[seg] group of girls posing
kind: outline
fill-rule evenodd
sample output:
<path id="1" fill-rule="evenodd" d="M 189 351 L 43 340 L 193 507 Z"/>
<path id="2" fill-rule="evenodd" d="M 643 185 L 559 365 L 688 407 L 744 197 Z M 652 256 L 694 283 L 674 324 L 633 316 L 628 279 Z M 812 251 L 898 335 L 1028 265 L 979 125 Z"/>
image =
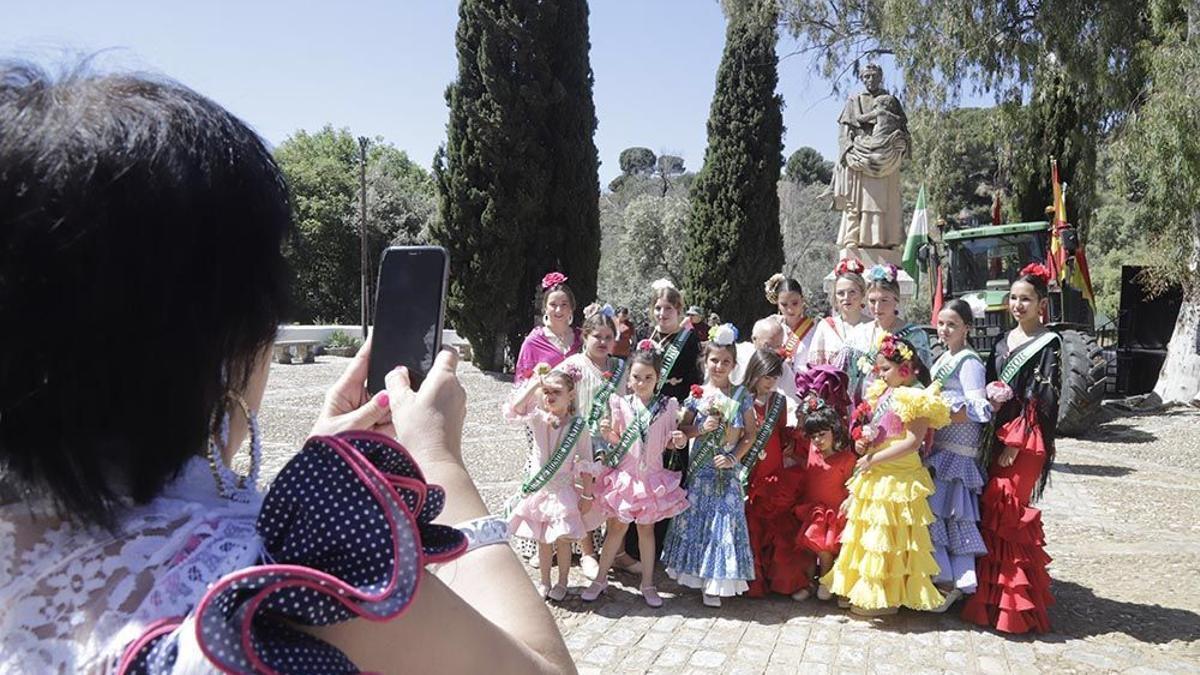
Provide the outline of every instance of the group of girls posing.
<path id="1" fill-rule="evenodd" d="M 784 336 L 773 345 L 756 343 L 737 386 L 730 379 L 738 358 L 737 331 L 727 323 L 700 337 L 681 325 L 683 297 L 673 286 L 655 284 L 652 309 L 654 328 L 625 362 L 610 356 L 615 326 L 604 312 L 589 316 L 581 331 L 570 328 L 574 300 L 561 275 L 548 276 L 544 284 L 545 322 L 528 336 L 518 363 L 519 389 L 507 413 L 527 420 L 536 454 L 510 518 L 511 533 L 537 540 L 545 595 L 554 600 L 564 598 L 571 539 L 589 543 L 587 533 L 606 521 L 603 549 L 582 599 L 593 601 L 606 591 L 608 570 L 617 565 L 641 575 L 640 593 L 652 608 L 663 604 L 653 583 L 654 561 L 661 557 L 668 575 L 684 586 L 700 589 L 704 604 L 719 607 L 724 596 L 782 593 L 797 599 L 837 597 L 855 613 L 871 616 L 893 613 L 900 607 L 942 612 L 965 594 L 964 618 L 1008 632 L 1049 631 L 1046 608 L 1052 604 L 1039 513 L 1029 502 L 1043 489 L 1053 455 L 1057 409 L 1058 339 L 1040 324 L 1049 275 L 1040 264 L 1024 269 L 1009 294 L 1009 309 L 1018 326 L 999 338 L 986 364 L 966 343 L 978 308 L 954 299 L 936 317 L 938 336 L 947 351 L 933 364 L 925 331 L 900 319 L 896 267 L 839 262 L 833 292 L 836 315 L 815 322 L 808 318 L 800 285 L 778 274 L 767 282 L 767 299 L 776 305 Z M 559 584 L 551 586 L 552 546 L 558 548 Z M 780 376 L 794 372 L 795 387 L 779 387 Z"/>

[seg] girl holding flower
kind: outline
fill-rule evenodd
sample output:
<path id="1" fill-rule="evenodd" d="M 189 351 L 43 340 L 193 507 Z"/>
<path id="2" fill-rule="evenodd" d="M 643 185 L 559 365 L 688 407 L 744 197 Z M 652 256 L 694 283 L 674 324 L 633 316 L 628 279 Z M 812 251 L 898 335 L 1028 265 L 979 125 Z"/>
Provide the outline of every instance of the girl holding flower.
<path id="1" fill-rule="evenodd" d="M 722 598 L 744 593 L 755 575 L 745 511 L 742 485 L 737 468 L 749 450 L 757 432 L 757 422 L 752 410 L 752 398 L 743 387 L 733 387 L 729 377 L 735 363 L 737 331 L 730 323 L 712 328 L 704 350 L 705 385 L 692 387 L 680 427 L 693 441 L 689 461 L 689 498 L 692 506 L 672 520 L 664 545 L 663 558 L 669 576 L 685 586 L 702 590 L 704 605 L 719 608 Z"/>
<path id="2" fill-rule="evenodd" d="M 963 618 L 1008 633 L 1045 632 L 1051 630 L 1047 610 L 1054 602 L 1046 567 L 1050 560 L 1045 551 L 1040 510 L 1029 506 L 1043 492 L 1054 457 L 1061 361 L 1059 337 L 1041 324 L 1040 316 L 1046 308 L 1050 272 L 1037 262 L 1022 269 L 1009 294 L 1009 311 L 1018 324 L 996 342 L 987 365 L 988 394 L 994 408 L 994 432 L 983 444 L 983 465 L 988 466 L 989 478 L 981 499 L 981 533 L 988 552 L 977 561 L 978 588 L 964 607 Z"/>
<path id="3" fill-rule="evenodd" d="M 509 508 L 508 534 L 535 540 L 537 545 L 543 596 L 559 602 L 566 597 L 571 555 L 571 542 L 582 538 L 602 523 L 601 511 L 594 508 L 593 479 L 601 467 L 592 460 L 591 439 L 584 420 L 575 411 L 574 401 L 575 379 L 568 373 L 551 370 L 545 363 L 535 366 L 534 375 L 519 389 L 514 401 L 504 406 L 504 415 L 508 420 L 524 422 L 532 433 L 534 446 L 526 479 Z M 558 583 L 551 588 L 551 564 L 556 554 L 559 568 Z"/>
<path id="4" fill-rule="evenodd" d="M 983 428 L 991 418 L 992 410 L 985 393 L 985 367 L 982 360 L 967 344 L 967 336 L 973 325 L 974 310 L 963 298 L 949 301 L 936 317 L 938 336 L 947 349 L 933 367 L 932 379 L 951 409 L 952 423 L 936 432 L 925 464 L 933 474 L 935 492 L 928 500 L 936 519 L 931 525 L 934 556 L 941 570 L 934 580 L 946 598 L 939 611 L 943 611 L 964 594 L 974 593 L 976 586 L 975 558 L 987 552 L 978 529 L 979 513 L 979 495 L 986 480 L 977 464 Z"/>
<path id="5" fill-rule="evenodd" d="M 928 374 L 911 343 L 891 335 L 884 335 L 875 348 L 878 377 L 866 396 L 872 412 L 869 423 L 859 427 L 860 438 L 856 444 L 862 456 L 857 461 L 855 474 L 847 484 L 851 500 L 841 538 L 841 549 L 831 571 L 822 576 L 820 583 L 849 601 L 853 612 L 867 617 L 895 613 L 900 606 L 927 611 L 941 606 L 943 597 L 931 581 L 939 569 L 933 557 L 929 526 L 935 519 L 926 499 L 933 491 L 933 483 L 918 454 L 928 430 L 949 424 L 949 407 L 935 392 L 915 386 L 929 384 Z"/>

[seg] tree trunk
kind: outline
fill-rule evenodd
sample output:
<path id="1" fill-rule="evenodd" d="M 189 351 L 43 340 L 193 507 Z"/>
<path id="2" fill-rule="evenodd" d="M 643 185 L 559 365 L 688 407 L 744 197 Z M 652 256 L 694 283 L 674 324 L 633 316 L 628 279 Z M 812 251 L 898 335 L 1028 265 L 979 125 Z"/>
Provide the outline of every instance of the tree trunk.
<path id="1" fill-rule="evenodd" d="M 1192 247 L 1188 278 L 1184 280 L 1184 297 L 1160 375 L 1154 391 L 1166 403 L 1200 403 L 1200 330 L 1200 285 L 1197 281 L 1197 275 L 1200 271 L 1200 209 L 1192 213 Z"/>
<path id="2" fill-rule="evenodd" d="M 1200 326 L 1200 245 L 1200 209 L 1194 209 L 1191 218 L 1191 253 L 1188 267 L 1189 273 L 1183 281 L 1183 300 L 1172 337 L 1168 345 L 1168 352 L 1154 390 L 1164 403 L 1191 403 L 1200 405 Z M 1187 12 L 1188 27 L 1187 44 L 1200 47 L 1200 0 L 1192 0 L 1188 3 Z"/>

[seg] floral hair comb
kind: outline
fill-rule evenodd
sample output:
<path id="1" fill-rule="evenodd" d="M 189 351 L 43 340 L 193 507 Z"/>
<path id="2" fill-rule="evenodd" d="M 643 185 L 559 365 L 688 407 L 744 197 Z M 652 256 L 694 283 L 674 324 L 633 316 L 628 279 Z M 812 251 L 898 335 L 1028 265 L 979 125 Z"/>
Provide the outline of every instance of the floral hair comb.
<path id="1" fill-rule="evenodd" d="M 730 323 L 726 323 L 710 328 L 708 336 L 708 340 L 720 346 L 729 346 L 734 344 L 737 340 L 739 335 L 736 327 Z"/>
<path id="2" fill-rule="evenodd" d="M 1019 274 L 1022 276 L 1030 276 L 1038 279 L 1048 284 L 1051 278 L 1050 270 L 1043 264 L 1034 262 L 1027 265 L 1020 270 Z"/>
<path id="3" fill-rule="evenodd" d="M 542 288 L 543 290 L 547 290 L 563 284 L 568 280 L 567 276 L 559 272 L 550 272 L 544 276 L 541 282 Z"/>
<path id="4" fill-rule="evenodd" d="M 895 283 L 897 279 L 898 269 L 895 265 L 889 263 L 887 264 L 879 264 L 874 266 L 866 272 L 866 279 L 870 282 L 880 282 Z"/>
<path id="5" fill-rule="evenodd" d="M 834 271 L 835 275 L 841 275 L 850 273 L 862 275 L 865 270 L 865 266 L 860 260 L 852 258 L 844 258 L 838 262 Z"/>

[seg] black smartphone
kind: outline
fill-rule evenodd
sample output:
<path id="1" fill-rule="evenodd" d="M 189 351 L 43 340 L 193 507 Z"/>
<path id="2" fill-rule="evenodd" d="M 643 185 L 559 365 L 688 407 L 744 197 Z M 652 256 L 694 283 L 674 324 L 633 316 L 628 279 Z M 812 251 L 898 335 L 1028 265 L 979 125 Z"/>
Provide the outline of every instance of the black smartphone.
<path id="1" fill-rule="evenodd" d="M 407 366 L 413 390 L 417 389 L 431 368 L 442 343 L 448 271 L 448 254 L 444 248 L 433 246 L 399 246 L 386 249 L 381 259 L 375 301 L 374 323 L 368 376 L 368 391 L 373 394 L 385 388 L 385 376 L 399 365 Z"/>

